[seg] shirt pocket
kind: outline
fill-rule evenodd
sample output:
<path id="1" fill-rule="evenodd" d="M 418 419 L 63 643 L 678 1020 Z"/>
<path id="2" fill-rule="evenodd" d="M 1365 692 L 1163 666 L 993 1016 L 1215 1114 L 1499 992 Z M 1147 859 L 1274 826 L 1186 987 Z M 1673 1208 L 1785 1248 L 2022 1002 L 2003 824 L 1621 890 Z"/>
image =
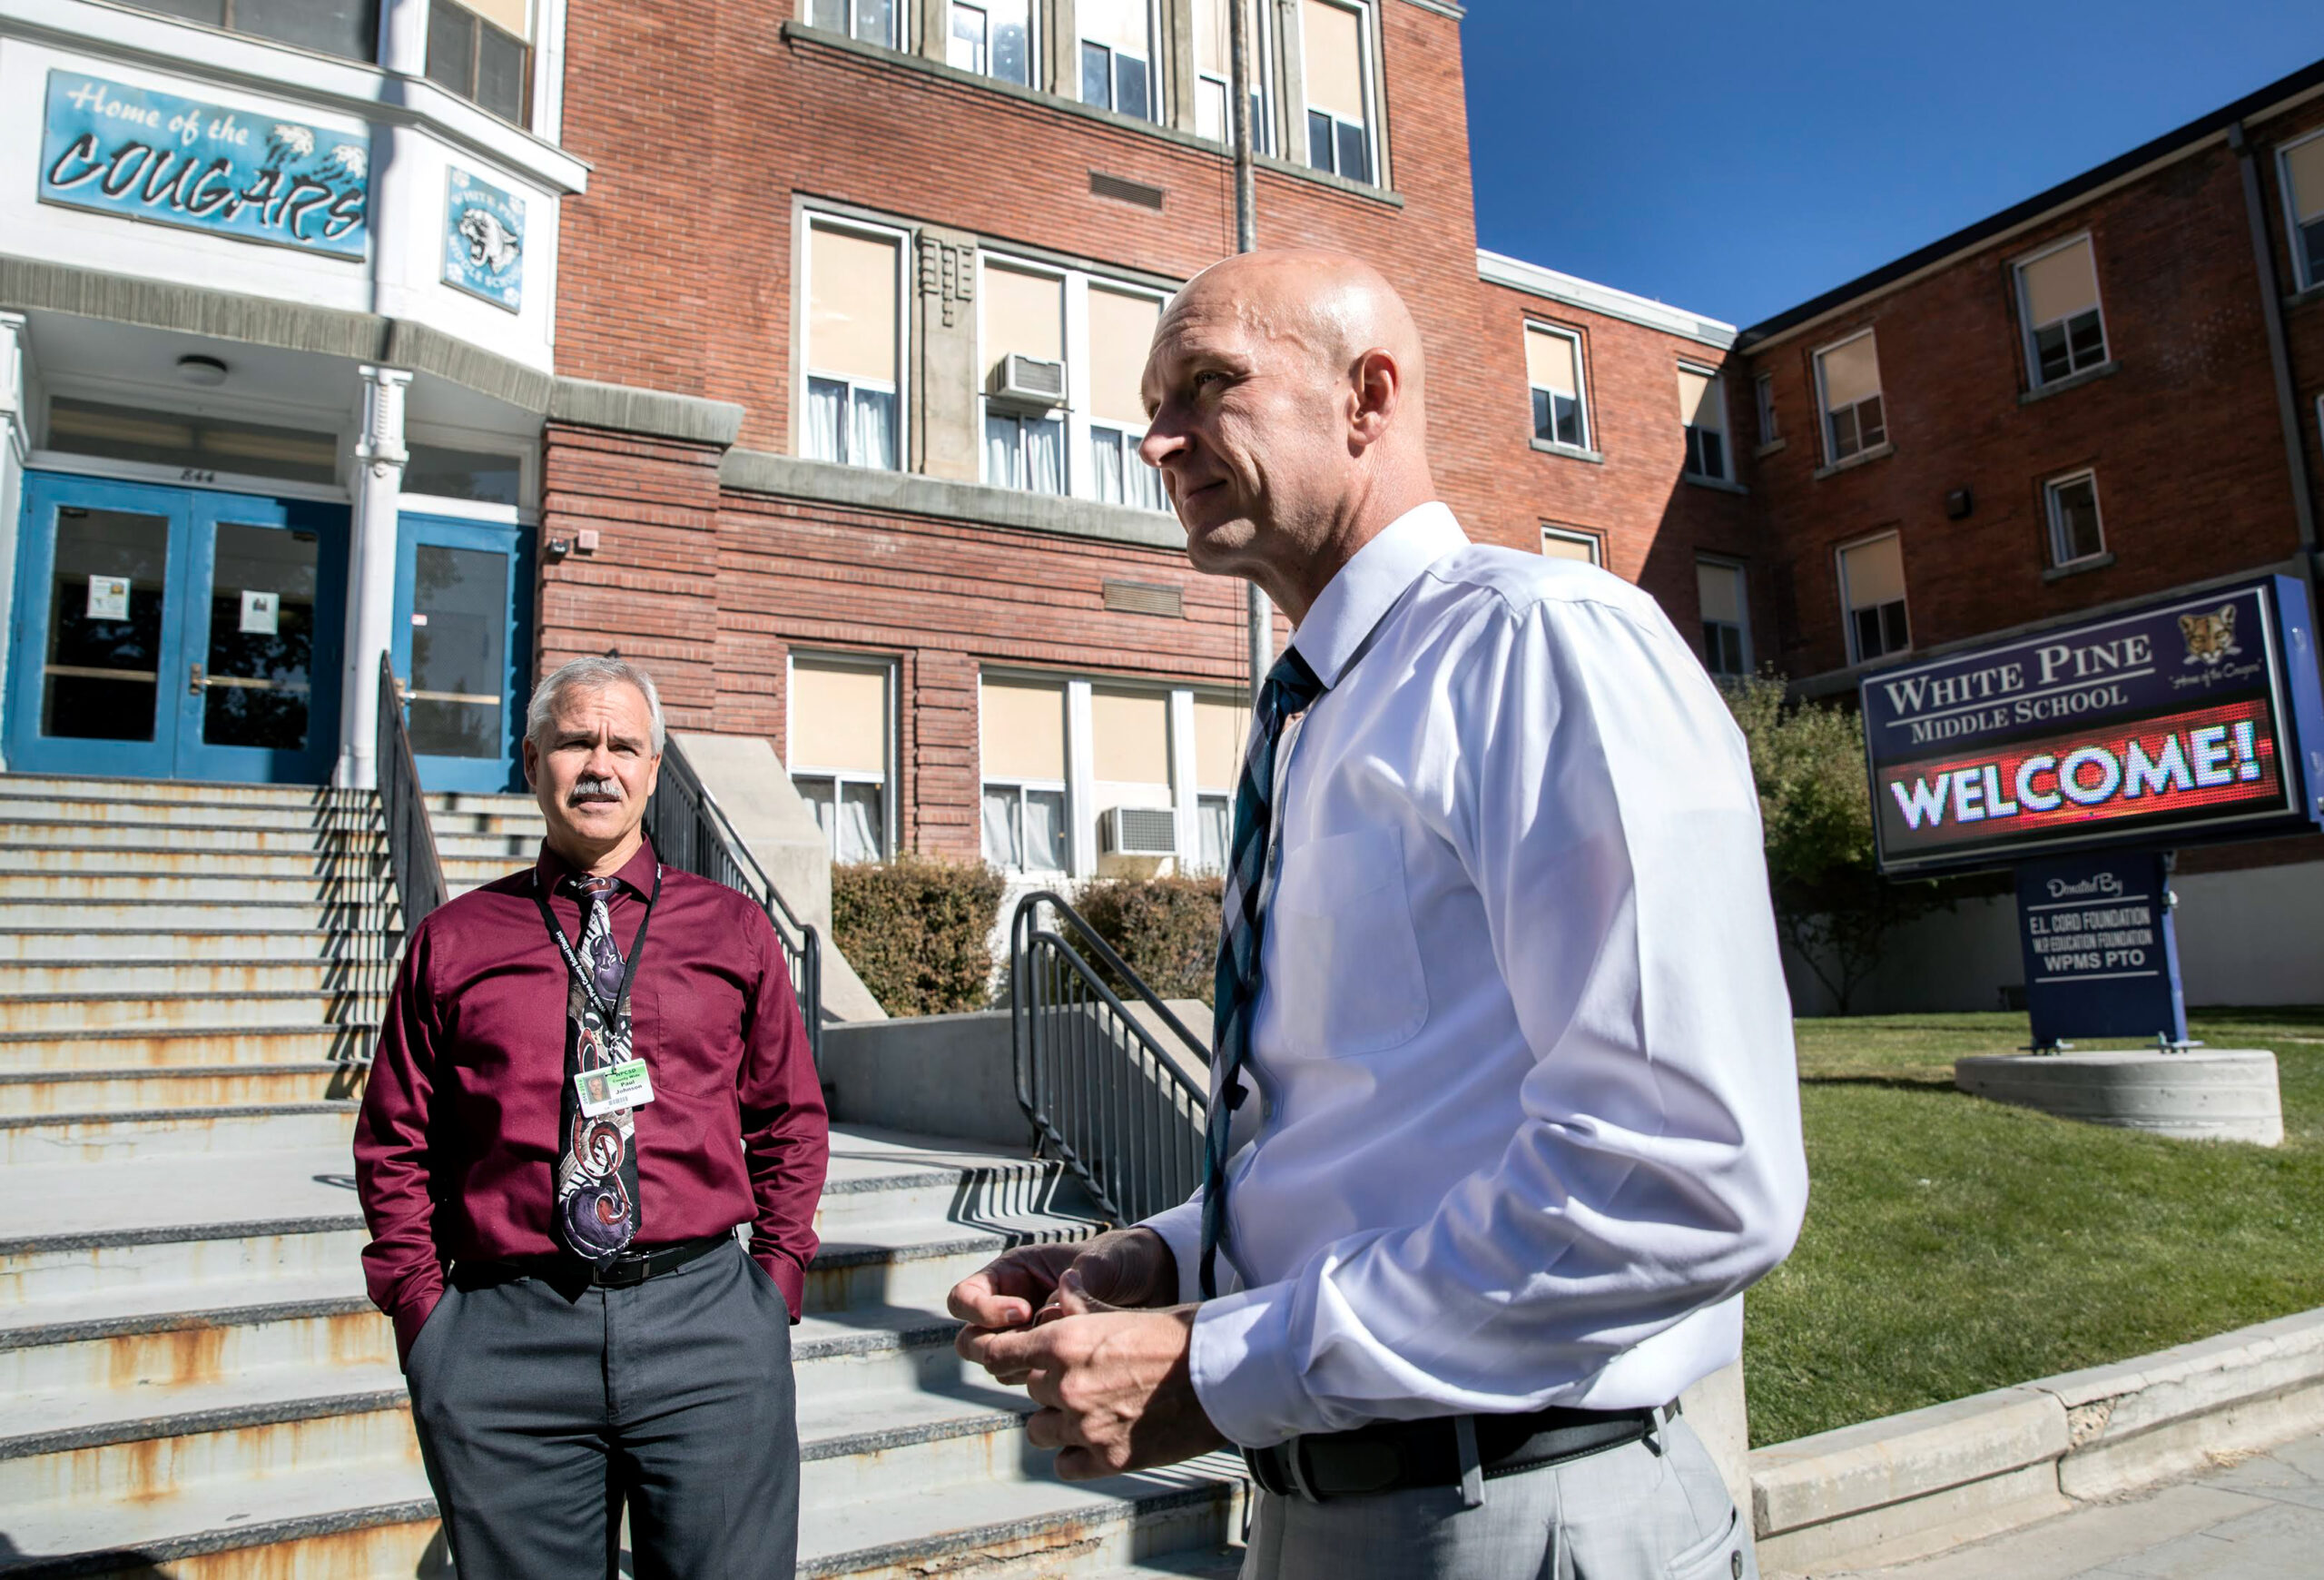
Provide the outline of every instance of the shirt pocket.
<path id="1" fill-rule="evenodd" d="M 736 1086 L 742 1035 L 741 994 L 714 974 L 689 970 L 648 985 L 641 982 L 634 991 L 632 1005 L 633 1053 L 645 1060 L 655 1090 L 703 1100 L 733 1093 Z"/>
<path id="2" fill-rule="evenodd" d="M 1391 825 L 1330 836 L 1285 851 L 1267 913 L 1268 963 L 1275 977 L 1265 984 L 1276 1040 L 1295 1055 L 1321 1058 L 1360 1056 L 1394 1048 L 1416 1035 L 1429 1016 L 1427 991 L 1408 901 L 1400 831 Z"/>

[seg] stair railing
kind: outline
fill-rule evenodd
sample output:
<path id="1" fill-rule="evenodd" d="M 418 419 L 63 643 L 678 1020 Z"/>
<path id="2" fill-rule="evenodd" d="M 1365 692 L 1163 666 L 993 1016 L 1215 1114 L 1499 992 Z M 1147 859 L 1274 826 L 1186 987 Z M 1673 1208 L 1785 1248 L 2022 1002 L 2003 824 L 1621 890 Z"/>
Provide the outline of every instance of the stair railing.
<path id="1" fill-rule="evenodd" d="M 1209 1051 L 1082 916 L 1056 894 L 1040 890 L 1020 900 L 1012 918 L 1009 963 L 1014 1067 L 1018 1099 L 1045 1151 L 1059 1160 L 1082 1181 L 1108 1217 L 1117 1224 L 1133 1223 L 1188 1199 L 1203 1179 L 1206 1086 Z M 1116 983 L 1150 1013 L 1150 1022 L 1134 1014 Z"/>
<path id="2" fill-rule="evenodd" d="M 718 882 L 750 896 L 767 914 L 782 944 L 817 1071 L 822 1069 L 822 1037 L 821 942 L 816 931 L 791 910 L 675 739 L 666 741 L 655 793 L 648 804 L 643 825 L 660 860 L 667 865 Z"/>
<path id="3" fill-rule="evenodd" d="M 388 655 L 383 653 L 379 661 L 375 758 L 378 790 L 392 880 L 406 936 L 448 895 L 405 719 L 403 694 Z"/>

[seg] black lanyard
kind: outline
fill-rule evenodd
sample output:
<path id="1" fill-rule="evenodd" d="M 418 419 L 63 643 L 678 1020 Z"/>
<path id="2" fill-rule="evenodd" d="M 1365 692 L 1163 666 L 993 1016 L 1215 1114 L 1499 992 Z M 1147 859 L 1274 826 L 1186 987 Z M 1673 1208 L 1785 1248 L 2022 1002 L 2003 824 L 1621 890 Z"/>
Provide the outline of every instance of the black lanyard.
<path id="1" fill-rule="evenodd" d="M 652 895 L 628 955 L 618 997 L 614 1004 L 607 1004 L 597 992 L 593 972 L 586 967 L 555 917 L 536 870 L 534 885 L 537 905 L 573 977 L 580 983 L 586 993 L 609 1022 L 617 1018 L 621 1006 L 627 1004 L 652 916 L 662 886 L 662 867 L 656 863 Z M 582 913 L 586 937 L 586 912 L 585 905 Z"/>

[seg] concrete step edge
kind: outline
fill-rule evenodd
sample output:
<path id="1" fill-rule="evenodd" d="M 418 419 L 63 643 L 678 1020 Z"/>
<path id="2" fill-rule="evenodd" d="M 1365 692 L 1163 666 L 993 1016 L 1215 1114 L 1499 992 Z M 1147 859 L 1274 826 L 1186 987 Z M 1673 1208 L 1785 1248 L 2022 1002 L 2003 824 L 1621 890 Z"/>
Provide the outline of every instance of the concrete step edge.
<path id="1" fill-rule="evenodd" d="M 995 1432 L 1012 1432 L 1022 1428 L 1024 1421 L 1038 1407 L 1029 1398 L 1022 1411 L 965 1405 L 960 1414 L 893 1427 L 841 1433 L 817 1438 L 801 1437 L 802 1464 L 849 1458 Z"/>
<path id="2" fill-rule="evenodd" d="M 834 1323 L 829 1315 L 810 1313 L 800 1327 L 829 1326 L 839 1330 L 817 1337 L 793 1339 L 793 1353 L 794 1364 L 950 1346 L 963 1324 L 945 1314 L 919 1308 L 886 1306 L 866 1306 L 850 1309 L 861 1322 Z"/>
<path id="3" fill-rule="evenodd" d="M 1194 1486 L 1151 1489 L 1101 1506 L 1078 1500 L 1060 1507 L 1009 1520 L 951 1529 L 849 1551 L 802 1556 L 797 1572 L 799 1580 L 826 1580 L 866 1570 L 896 1567 L 913 1561 L 928 1565 L 930 1573 L 941 1573 L 954 1565 L 939 1564 L 954 1556 L 967 1557 L 983 1548 L 1034 1538 L 1068 1525 L 1082 1529 L 1118 1526 L 1170 1509 L 1196 1506 L 1235 1496 L 1235 1481 L 1206 1478 Z"/>
<path id="4" fill-rule="evenodd" d="M 1045 1222 L 1018 1220 L 1006 1228 L 974 1229 L 949 1223 L 940 1225 L 957 1232 L 942 1239 L 900 1239 L 888 1242 L 842 1241 L 836 1247 L 827 1242 L 817 1253 L 810 1268 L 818 1271 L 886 1265 L 1004 1249 L 1029 1244 L 1066 1242 L 1092 1236 L 1101 1227 L 1093 1221 L 1061 1218 Z M 895 1220 L 891 1226 L 901 1229 L 913 1226 L 918 1220 Z"/>
<path id="5" fill-rule="evenodd" d="M 369 1528 L 437 1519 L 438 1511 L 434 1498 L 428 1498 L 303 1515 L 261 1523 L 251 1523 L 139 1543 L 133 1548 L 105 1549 L 13 1561 L 0 1557 L 0 1573 L 15 1580 L 73 1580 L 76 1576 L 155 1574 L 159 1565 L 239 1550 L 254 1549 Z"/>
<path id="6" fill-rule="evenodd" d="M 325 1233 L 365 1229 L 365 1220 L 358 1213 L 168 1225 L 143 1225 L 115 1229 L 85 1229 L 0 1239 L 0 1257 L 125 1248 L 137 1246 Z M 352 1105 L 318 1105 L 352 1111 Z"/>
<path id="7" fill-rule="evenodd" d="M 117 1125 L 126 1123 L 172 1121 L 188 1119 L 254 1118 L 313 1114 L 342 1114 L 352 1117 L 359 1110 L 359 1102 L 320 1101 L 309 1102 L 273 1104 L 206 1105 L 197 1109 L 89 1111 L 69 1113 L 19 1115 L 0 1115 L 0 1131 L 93 1124 Z M 0 1242 L 3 1250 L 9 1242 Z"/>
<path id="8" fill-rule="evenodd" d="M 62 1041 L 143 1040 L 153 1037 L 262 1037 L 349 1033 L 377 1034 L 378 1022 L 301 1022 L 242 1024 L 176 1022 L 148 1028 L 134 1025 L 84 1028 L 62 1028 L 0 1031 L 0 1047 L 10 1043 Z"/>
<path id="9" fill-rule="evenodd" d="M 126 1080 L 182 1080 L 227 1076 L 244 1077 L 256 1073 L 267 1075 L 310 1075 L 337 1073 L 351 1067 L 348 1064 L 327 1061 L 314 1062 L 190 1066 L 151 1065 L 94 1069 L 63 1067 L 52 1070 L 0 1071 L 0 1086 L 79 1083 Z"/>
<path id="10" fill-rule="evenodd" d="M 29 1349 L 128 1337 L 252 1326 L 369 1312 L 376 1309 L 367 1296 L 352 1295 L 275 1303 L 181 1309 L 0 1328 L 0 1352 Z"/>
<path id="11" fill-rule="evenodd" d="M 334 1395 L 309 1395 L 203 1409 L 122 1417 L 55 1430 L 0 1437 L 0 1461 L 96 1447 L 409 1407 L 409 1392 L 399 1387 Z"/>

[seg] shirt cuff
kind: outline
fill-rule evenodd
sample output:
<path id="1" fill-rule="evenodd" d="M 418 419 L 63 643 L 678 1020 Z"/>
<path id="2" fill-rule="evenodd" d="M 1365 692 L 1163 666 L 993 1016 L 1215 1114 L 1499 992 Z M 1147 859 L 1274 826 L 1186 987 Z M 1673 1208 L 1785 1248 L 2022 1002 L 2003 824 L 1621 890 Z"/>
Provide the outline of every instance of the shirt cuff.
<path id="1" fill-rule="evenodd" d="M 423 1279 L 414 1279 L 399 1296 L 396 1306 L 389 1315 L 395 1334 L 399 1367 L 407 1363 L 412 1348 L 427 1320 L 444 1294 L 445 1285 L 439 1273 Z"/>
<path id="2" fill-rule="evenodd" d="M 1209 1420 L 1229 1439 L 1245 1447 L 1270 1447 L 1301 1433 L 1328 1429 L 1294 1363 L 1290 1320 L 1298 1286 L 1285 1282 L 1258 1287 L 1203 1303 L 1196 1311 L 1190 1340 L 1189 1364 L 1192 1385 Z"/>
<path id="3" fill-rule="evenodd" d="M 801 1319 L 803 1308 L 803 1270 L 796 1261 L 777 1249 L 753 1250 L 752 1256 L 774 1283 L 784 1300 L 793 1323 L 796 1325 Z"/>
<path id="4" fill-rule="evenodd" d="M 1200 1299 L 1199 1271 L 1202 1206 L 1200 1197 L 1150 1217 L 1135 1226 L 1155 1232 L 1166 1244 L 1173 1254 L 1178 1288 L 1177 1304 L 1191 1303 Z"/>

